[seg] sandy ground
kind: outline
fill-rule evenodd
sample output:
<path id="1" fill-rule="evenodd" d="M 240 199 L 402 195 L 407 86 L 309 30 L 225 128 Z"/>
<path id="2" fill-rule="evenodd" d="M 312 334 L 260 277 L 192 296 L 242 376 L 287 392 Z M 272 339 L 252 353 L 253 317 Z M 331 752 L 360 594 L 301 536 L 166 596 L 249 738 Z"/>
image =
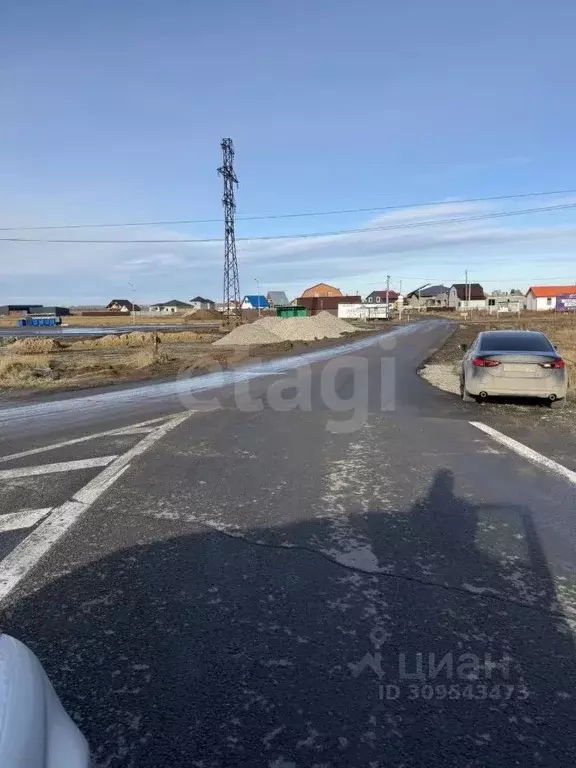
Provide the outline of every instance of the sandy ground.
<path id="1" fill-rule="evenodd" d="M 35 392 L 77 389 L 125 382 L 140 381 L 194 373 L 202 373 L 236 367 L 250 361 L 266 360 L 280 355 L 295 354 L 308 349 L 340 344 L 346 341 L 346 337 L 310 342 L 297 342 L 283 341 L 276 344 L 256 345 L 234 348 L 213 346 L 213 342 L 222 337 L 221 333 L 198 333 L 191 331 L 124 334 L 120 336 L 108 336 L 77 341 L 65 341 L 49 338 L 20 340 L 0 347 L 0 392 L 5 396 L 18 396 Z M 382 326 L 361 328 L 354 337 L 382 331 Z M 156 335 L 160 343 L 153 343 Z M 391 330 L 394 326 L 390 324 L 385 327 Z"/>

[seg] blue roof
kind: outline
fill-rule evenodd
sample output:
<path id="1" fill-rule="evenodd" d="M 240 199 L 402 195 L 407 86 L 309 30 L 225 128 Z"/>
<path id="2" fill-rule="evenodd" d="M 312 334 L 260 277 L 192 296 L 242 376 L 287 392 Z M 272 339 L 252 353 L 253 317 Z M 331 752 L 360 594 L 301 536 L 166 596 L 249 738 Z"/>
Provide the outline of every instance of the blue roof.
<path id="1" fill-rule="evenodd" d="M 269 306 L 267 299 L 264 295 L 245 295 L 243 301 L 249 302 L 253 308 L 268 308 Z"/>

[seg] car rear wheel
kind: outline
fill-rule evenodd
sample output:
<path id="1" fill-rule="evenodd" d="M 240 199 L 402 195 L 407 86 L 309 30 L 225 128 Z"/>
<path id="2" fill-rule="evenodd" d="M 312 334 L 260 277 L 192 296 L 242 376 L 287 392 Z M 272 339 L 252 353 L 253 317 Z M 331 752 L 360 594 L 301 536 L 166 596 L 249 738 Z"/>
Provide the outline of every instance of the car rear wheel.
<path id="1" fill-rule="evenodd" d="M 465 380 L 463 376 L 460 379 L 460 390 L 461 398 L 463 402 L 476 402 L 476 398 L 468 393 L 465 387 Z"/>

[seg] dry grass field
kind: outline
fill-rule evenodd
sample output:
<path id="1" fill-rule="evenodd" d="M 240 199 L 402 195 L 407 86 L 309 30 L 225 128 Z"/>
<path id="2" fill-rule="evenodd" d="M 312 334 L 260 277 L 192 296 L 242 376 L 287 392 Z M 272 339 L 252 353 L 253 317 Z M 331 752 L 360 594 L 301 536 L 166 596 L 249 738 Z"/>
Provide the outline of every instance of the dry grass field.
<path id="1" fill-rule="evenodd" d="M 290 351 L 295 345 L 290 342 L 241 349 L 214 347 L 213 342 L 223 334 L 216 332 L 177 331 L 173 332 L 137 332 L 78 340 L 43 338 L 20 339 L 0 346 L 0 391 L 71 389 L 129 381 L 137 381 L 187 373 L 226 369 L 256 358 L 267 358 Z"/>
<path id="2" fill-rule="evenodd" d="M 139 326 L 164 325 L 177 325 L 204 322 L 208 325 L 220 322 L 218 318 L 194 317 L 194 314 L 154 315 L 138 315 L 134 318 L 128 314 L 120 316 L 109 315 L 97 316 L 88 316 L 74 315 L 62 318 L 62 323 L 70 327 L 121 327 L 134 325 L 135 329 Z M 1 316 L 0 321 L 0 328 L 17 327 L 18 316 Z"/>
<path id="3" fill-rule="evenodd" d="M 210 351 L 212 343 L 220 335 L 190 331 L 174 332 L 135 332 L 126 334 L 79 340 L 44 338 L 31 338 L 19 339 L 0 348 L 0 387 L 6 389 L 26 389 L 31 388 L 50 389 L 102 384 L 120 381 L 166 375 L 195 366 L 199 358 L 205 357 Z M 212 354 L 211 363 L 217 363 Z"/>

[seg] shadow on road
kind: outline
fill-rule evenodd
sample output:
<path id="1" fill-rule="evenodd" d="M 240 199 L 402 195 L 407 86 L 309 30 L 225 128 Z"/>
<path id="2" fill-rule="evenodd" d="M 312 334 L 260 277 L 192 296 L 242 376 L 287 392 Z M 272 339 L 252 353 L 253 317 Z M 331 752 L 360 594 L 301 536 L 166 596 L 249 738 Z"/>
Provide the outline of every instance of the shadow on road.
<path id="1" fill-rule="evenodd" d="M 441 470 L 428 494 L 407 510 L 351 513 L 348 523 L 368 535 L 384 573 L 367 573 L 346 568 L 313 550 L 310 543 L 329 540 L 332 522 L 318 518 L 280 529 L 285 546 L 273 542 L 279 530 L 248 530 L 239 537 L 208 530 L 173 537 L 165 521 L 118 520 L 119 534 L 143 542 L 56 577 L 56 557 L 42 567 L 50 583 L 18 599 L 10 608 L 3 627 L 37 651 L 64 702 L 93 746 L 97 767 L 270 766 L 274 768 L 421 766 L 570 766 L 576 762 L 574 687 L 576 672 L 574 643 L 567 619 L 563 616 L 529 508 L 477 506 L 454 495 L 452 473 Z M 83 523 L 74 532 L 81 542 Z"/>

